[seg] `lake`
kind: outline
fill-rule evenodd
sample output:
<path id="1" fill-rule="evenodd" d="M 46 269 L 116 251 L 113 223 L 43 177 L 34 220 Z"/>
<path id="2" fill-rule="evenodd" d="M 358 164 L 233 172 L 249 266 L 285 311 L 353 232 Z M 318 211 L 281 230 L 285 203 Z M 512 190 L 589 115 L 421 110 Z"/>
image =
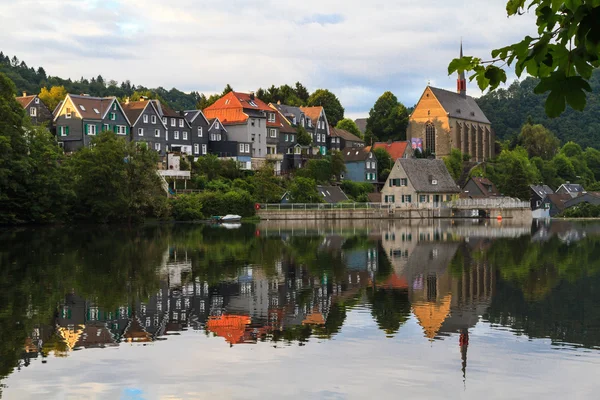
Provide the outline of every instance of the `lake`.
<path id="1" fill-rule="evenodd" d="M 311 222 L 296 221 L 222 226 L 186 225 L 146 226 L 130 230 L 112 227 L 73 227 L 0 230 L 0 399 L 376 399 L 401 398 L 511 399 L 552 398 L 591 399 L 600 396 L 600 224 L 557 221 L 524 225 L 509 221 L 372 221 Z"/>

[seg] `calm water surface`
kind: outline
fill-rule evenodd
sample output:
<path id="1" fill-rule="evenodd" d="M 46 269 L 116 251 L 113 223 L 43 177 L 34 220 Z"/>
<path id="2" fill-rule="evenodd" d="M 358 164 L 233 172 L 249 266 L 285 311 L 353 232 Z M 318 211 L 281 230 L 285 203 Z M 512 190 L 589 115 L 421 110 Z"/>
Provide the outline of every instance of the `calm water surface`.
<path id="1" fill-rule="evenodd" d="M 105 227 L 7 230 L 0 231 L 0 397 L 4 399 L 279 399 L 446 398 L 475 399 L 555 398 L 596 399 L 600 392 L 600 224 L 555 223 L 529 226 L 493 222 L 428 222 L 348 221 L 322 224 L 265 222 L 258 225 L 215 227 L 193 225 L 146 227 L 131 231 Z"/>

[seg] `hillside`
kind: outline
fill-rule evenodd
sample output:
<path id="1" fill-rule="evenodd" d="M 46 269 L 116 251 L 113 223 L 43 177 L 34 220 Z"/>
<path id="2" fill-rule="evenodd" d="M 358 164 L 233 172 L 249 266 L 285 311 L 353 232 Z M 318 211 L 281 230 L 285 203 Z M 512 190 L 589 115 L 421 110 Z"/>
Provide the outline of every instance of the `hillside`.
<path id="1" fill-rule="evenodd" d="M 537 84 L 538 79 L 528 78 L 520 82 L 516 81 L 506 89 L 500 89 L 482 96 L 477 102 L 490 120 L 499 140 L 511 139 L 520 132 L 522 125 L 531 117 L 533 123 L 543 125 L 555 133 L 563 144 L 569 141 L 574 141 L 580 144 L 583 148 L 588 147 L 600 148 L 600 70 L 595 70 L 590 83 L 594 92 L 588 94 L 587 106 L 583 112 L 576 111 L 568 107 L 564 114 L 558 118 L 552 119 L 546 116 L 544 108 L 545 96 L 534 95 L 533 90 Z"/>
<path id="2" fill-rule="evenodd" d="M 42 87 L 64 86 L 68 93 L 80 94 L 84 93 L 93 96 L 115 96 L 122 98 L 132 95 L 135 91 L 140 92 L 150 91 L 166 102 L 172 108 L 178 110 L 195 109 L 200 96 L 197 92 L 185 93 L 176 89 L 167 90 L 161 87 L 150 89 L 140 85 L 135 85 L 128 81 L 120 83 L 113 80 L 106 81 L 102 76 L 94 77 L 90 79 L 82 78 L 76 81 L 48 75 L 42 66 L 36 69 L 19 60 L 15 57 L 11 58 L 0 52 L 0 72 L 6 74 L 16 85 L 18 94 L 24 91 L 31 93 L 39 93 Z"/>

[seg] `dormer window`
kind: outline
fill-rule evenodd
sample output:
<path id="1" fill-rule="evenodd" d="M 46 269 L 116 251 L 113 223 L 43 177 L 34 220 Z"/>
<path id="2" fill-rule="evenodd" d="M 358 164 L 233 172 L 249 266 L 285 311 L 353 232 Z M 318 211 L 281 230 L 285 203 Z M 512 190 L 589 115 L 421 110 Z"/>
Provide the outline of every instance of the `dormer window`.
<path id="1" fill-rule="evenodd" d="M 254 107 L 258 107 L 256 103 L 252 100 L 249 100 L 248 103 L 249 104 Z"/>
<path id="2" fill-rule="evenodd" d="M 39 98 L 36 97 L 34 101 L 36 103 L 34 104 L 39 104 L 40 101 Z"/>
<path id="3" fill-rule="evenodd" d="M 72 116 L 72 110 L 70 108 L 66 108 L 66 111 L 65 118 L 70 119 Z"/>
<path id="4" fill-rule="evenodd" d="M 225 100 L 225 105 L 228 105 L 230 102 L 230 100 L 228 99 Z"/>
<path id="5" fill-rule="evenodd" d="M 269 113 L 268 116 L 268 121 L 271 122 L 275 122 L 276 119 L 275 114 L 276 113 Z"/>
<path id="6" fill-rule="evenodd" d="M 214 124 L 215 129 L 220 129 L 220 126 L 218 121 L 215 121 L 215 126 Z"/>
<path id="7" fill-rule="evenodd" d="M 96 108 L 93 109 L 96 114 L 100 114 L 99 110 Z"/>
<path id="8" fill-rule="evenodd" d="M 294 116 L 292 119 L 293 126 L 294 125 L 296 125 L 297 121 L 296 117 Z"/>
<path id="9" fill-rule="evenodd" d="M 85 107 L 84 106 L 80 104 L 79 107 L 82 111 L 86 111 Z"/>

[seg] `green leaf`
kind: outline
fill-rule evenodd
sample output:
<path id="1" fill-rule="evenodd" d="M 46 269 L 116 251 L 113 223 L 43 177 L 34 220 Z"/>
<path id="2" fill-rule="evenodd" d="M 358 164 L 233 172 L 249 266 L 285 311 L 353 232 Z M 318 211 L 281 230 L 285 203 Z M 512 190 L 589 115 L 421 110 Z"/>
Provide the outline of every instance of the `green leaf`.
<path id="1" fill-rule="evenodd" d="M 490 86 L 490 90 L 494 90 L 498 87 L 500 83 L 505 83 L 507 78 L 505 71 L 495 66 L 491 65 L 487 67 L 484 76 L 488 81 Z"/>
<path id="2" fill-rule="evenodd" d="M 565 96 L 557 90 L 552 90 L 546 100 L 545 110 L 548 116 L 552 118 L 558 117 L 564 111 L 566 107 L 566 103 Z"/>
<path id="3" fill-rule="evenodd" d="M 457 58 L 452 60 L 448 67 L 448 74 L 450 75 L 457 71 L 460 72 L 469 71 L 473 69 L 475 65 L 473 57 L 467 56 L 468 57 Z"/>
<path id="4" fill-rule="evenodd" d="M 522 7 L 523 9 L 525 2 L 525 0 L 509 0 L 506 6 L 506 10 L 509 16 L 511 16 L 517 14 Z"/>
<path id="5" fill-rule="evenodd" d="M 586 103 L 586 93 L 582 90 L 579 89 L 575 90 L 571 90 L 565 93 L 565 97 L 568 104 L 574 109 L 579 111 L 583 111 L 585 107 Z"/>

